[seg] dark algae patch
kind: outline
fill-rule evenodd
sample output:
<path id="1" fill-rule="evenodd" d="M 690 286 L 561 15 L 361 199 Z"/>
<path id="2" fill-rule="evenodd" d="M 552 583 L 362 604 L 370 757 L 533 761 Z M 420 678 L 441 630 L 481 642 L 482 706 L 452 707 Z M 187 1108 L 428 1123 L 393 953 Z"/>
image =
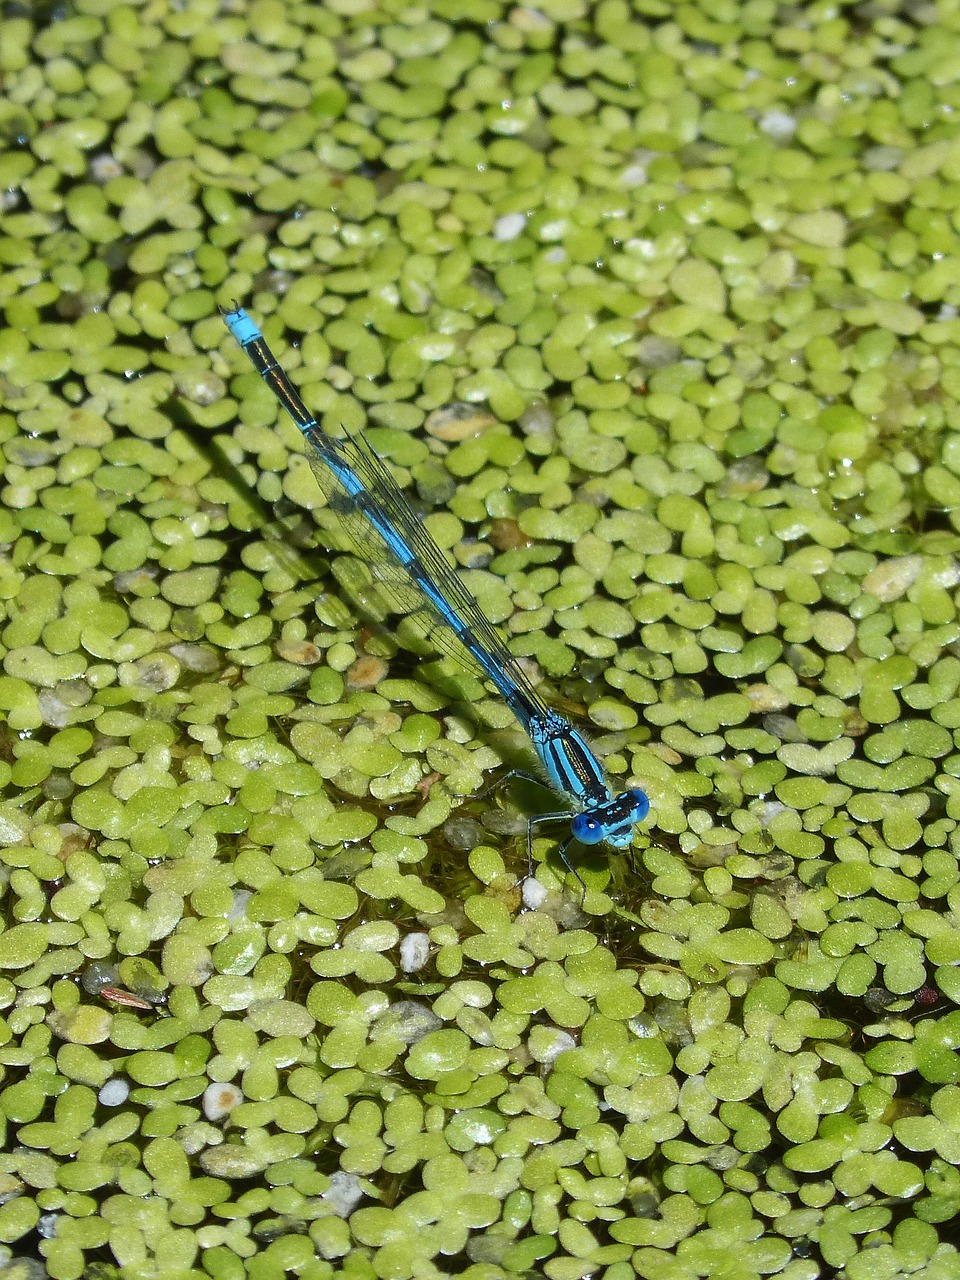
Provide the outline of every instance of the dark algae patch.
<path id="1" fill-rule="evenodd" d="M 960 230 L 960 15 L 953 4 L 491 3 L 143 3 L 85 2 L 3 9 L 0 68 L 0 1275 L 10 1280 L 577 1279 L 959 1280 L 960 1276 L 960 750 Z M 248 306 L 325 431 L 365 431 L 490 618 L 563 715 L 586 730 L 616 789 L 642 787 L 654 807 L 625 856 L 582 851 L 579 886 L 540 832 L 526 884 L 525 824 L 545 798 L 524 784 L 488 791 L 504 771 L 530 765 L 520 728 L 492 690 L 391 609 L 391 589 L 322 500 L 299 439 L 225 330 L 218 310 Z"/>

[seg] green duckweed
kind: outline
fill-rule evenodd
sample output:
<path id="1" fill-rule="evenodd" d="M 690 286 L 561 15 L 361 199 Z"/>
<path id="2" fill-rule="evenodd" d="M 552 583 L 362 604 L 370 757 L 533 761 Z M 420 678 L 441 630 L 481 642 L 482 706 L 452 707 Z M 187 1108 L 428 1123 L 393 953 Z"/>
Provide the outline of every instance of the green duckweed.
<path id="1" fill-rule="evenodd" d="M 956 1277 L 960 1192 L 958 836 L 960 458 L 954 132 L 957 20 L 950 7 L 808 9 L 801 24 L 765 7 L 550 3 L 537 8 L 485 5 L 467 18 L 439 2 L 409 15 L 377 5 L 155 6 L 145 24 L 123 6 L 36 7 L 4 19 L 0 116 L 0 401 L 0 876 L 6 891 L 0 947 L 0 1269 L 13 1276 L 282 1280 L 283 1276 L 606 1276 Z M 627 855 L 570 847 L 580 884 L 557 856 L 558 829 L 535 827 L 534 876 L 524 883 L 526 820 L 555 802 L 521 779 L 490 794 L 500 772 L 529 770 L 530 748 L 500 698 L 418 627 L 409 604 L 363 562 L 317 484 L 300 439 L 227 335 L 217 309 L 239 299 L 256 317 L 324 430 L 365 430 L 490 619 L 551 702 L 590 736 L 616 790 L 641 785 L 653 804 Z"/>

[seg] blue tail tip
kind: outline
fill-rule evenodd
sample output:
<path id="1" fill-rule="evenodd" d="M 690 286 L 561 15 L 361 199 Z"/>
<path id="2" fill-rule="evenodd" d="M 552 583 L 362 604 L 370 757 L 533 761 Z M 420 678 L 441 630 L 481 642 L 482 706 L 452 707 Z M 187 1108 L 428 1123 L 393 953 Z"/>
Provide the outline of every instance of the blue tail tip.
<path id="1" fill-rule="evenodd" d="M 260 331 L 240 305 L 235 304 L 232 310 L 223 312 L 223 317 L 231 332 L 241 346 L 245 346 L 263 336 Z"/>

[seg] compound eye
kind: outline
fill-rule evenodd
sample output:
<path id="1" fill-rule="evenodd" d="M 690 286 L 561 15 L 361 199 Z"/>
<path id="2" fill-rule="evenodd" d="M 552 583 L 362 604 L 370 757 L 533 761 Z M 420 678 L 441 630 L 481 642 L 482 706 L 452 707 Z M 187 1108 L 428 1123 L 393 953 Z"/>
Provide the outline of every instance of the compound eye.
<path id="1" fill-rule="evenodd" d="M 601 842 L 605 837 L 603 824 L 594 817 L 588 814 L 578 814 L 572 819 L 571 828 L 573 836 L 580 842 L 586 845 L 591 845 Z"/>
<path id="2" fill-rule="evenodd" d="M 632 817 L 633 822 L 641 822 L 646 818 L 650 810 L 650 801 L 647 795 L 641 790 L 637 789 L 630 792 L 634 806 Z"/>

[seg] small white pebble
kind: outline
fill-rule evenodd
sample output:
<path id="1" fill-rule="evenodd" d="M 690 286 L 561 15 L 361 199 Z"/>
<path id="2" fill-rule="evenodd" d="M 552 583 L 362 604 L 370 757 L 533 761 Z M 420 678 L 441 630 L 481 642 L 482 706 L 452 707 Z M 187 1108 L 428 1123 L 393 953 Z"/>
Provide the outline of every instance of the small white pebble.
<path id="1" fill-rule="evenodd" d="M 645 164 L 639 163 L 634 163 L 626 167 L 621 174 L 621 185 L 625 187 L 632 188 L 641 186 L 645 184 L 647 180 L 647 168 Z"/>
<path id="2" fill-rule="evenodd" d="M 130 1092 L 129 1082 L 121 1077 L 114 1077 L 107 1081 L 99 1090 L 98 1099 L 101 1104 L 108 1107 L 121 1106 L 127 1099 Z"/>
<path id="3" fill-rule="evenodd" d="M 406 934 L 401 940 L 399 949 L 401 967 L 404 973 L 413 973 L 423 968 L 429 959 L 431 945 L 429 935 L 423 931 Z"/>
<path id="4" fill-rule="evenodd" d="M 759 122 L 759 128 L 764 132 L 773 137 L 783 138 L 792 136 L 797 127 L 796 118 L 783 111 L 771 110 L 763 115 Z"/>
<path id="5" fill-rule="evenodd" d="M 96 182 L 103 183 L 110 179 L 122 176 L 124 172 L 124 167 L 112 153 L 101 153 L 92 157 L 90 163 L 91 171 Z"/>
<path id="6" fill-rule="evenodd" d="M 364 1195 L 357 1175 L 338 1171 L 331 1175 L 330 1184 L 326 1191 L 322 1192 L 319 1198 L 331 1207 L 336 1215 L 346 1219 Z"/>
<path id="7" fill-rule="evenodd" d="M 522 898 L 525 907 L 532 910 L 541 907 L 548 894 L 548 889 L 534 877 L 529 877 L 523 882 L 522 891 Z"/>
<path id="8" fill-rule="evenodd" d="M 519 212 L 504 215 L 497 219 L 494 225 L 494 239 L 501 242 L 510 241 L 517 238 L 524 231 L 527 221 L 527 215 Z"/>
<path id="9" fill-rule="evenodd" d="M 202 1109 L 208 1120 L 214 1121 L 222 1119 L 229 1115 L 232 1110 L 244 1100 L 244 1095 L 238 1086 L 228 1082 L 210 1084 L 202 1095 Z"/>

